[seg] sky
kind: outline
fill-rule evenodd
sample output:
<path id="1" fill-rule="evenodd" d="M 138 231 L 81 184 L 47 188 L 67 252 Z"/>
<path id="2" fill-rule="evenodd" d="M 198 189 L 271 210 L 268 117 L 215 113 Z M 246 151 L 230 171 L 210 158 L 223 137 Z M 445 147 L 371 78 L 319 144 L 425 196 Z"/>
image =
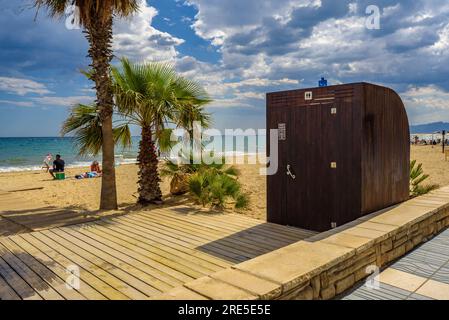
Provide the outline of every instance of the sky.
<path id="1" fill-rule="evenodd" d="M 214 126 L 219 129 L 230 128 L 265 128 L 265 93 L 275 91 L 316 86 L 321 77 L 327 78 L 330 84 L 366 81 L 390 87 L 400 94 L 406 106 L 411 125 L 449 120 L 449 1 L 445 0 L 186 0 L 140 0 L 140 12 L 127 19 L 115 19 L 113 52 L 117 58 L 125 56 L 134 61 L 167 61 L 173 64 L 179 73 L 202 84 L 214 101 L 208 108 L 214 119 Z M 0 0 L 0 136 L 58 136 L 62 122 L 67 116 L 72 104 L 93 102 L 92 84 L 79 72 L 89 65 L 87 54 L 88 45 L 81 30 L 66 28 L 65 19 L 55 20 L 48 17 L 43 9 L 37 16 L 31 0 Z M 379 13 L 379 26 L 374 24 L 377 12 L 369 5 L 375 5 Z"/>

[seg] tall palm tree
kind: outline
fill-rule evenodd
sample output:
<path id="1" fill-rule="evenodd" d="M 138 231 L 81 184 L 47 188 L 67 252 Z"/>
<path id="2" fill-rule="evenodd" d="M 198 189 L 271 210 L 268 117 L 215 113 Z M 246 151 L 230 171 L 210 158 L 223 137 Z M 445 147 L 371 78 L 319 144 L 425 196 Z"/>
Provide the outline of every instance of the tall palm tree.
<path id="1" fill-rule="evenodd" d="M 139 168 L 139 204 L 158 203 L 163 200 L 160 188 L 160 178 L 158 170 L 158 161 L 156 143 L 170 125 L 181 126 L 187 123 L 208 118 L 202 107 L 211 101 L 203 88 L 198 84 L 182 77 L 177 74 L 171 65 L 162 63 L 154 63 L 134 64 L 123 58 L 121 62 L 121 68 L 111 68 L 114 81 L 114 92 L 118 111 L 132 124 L 140 126 L 141 130 L 141 139 L 138 158 Z M 188 108 L 195 109 L 191 114 L 193 118 L 188 119 L 184 111 Z M 181 115 L 185 118 L 180 119 Z"/>
<path id="2" fill-rule="evenodd" d="M 79 8 L 79 21 L 84 30 L 85 35 L 90 45 L 88 54 L 92 60 L 91 67 L 93 72 L 92 78 L 95 83 L 96 95 L 96 104 L 101 121 L 102 141 L 103 175 L 101 193 L 100 209 L 107 210 L 112 210 L 117 208 L 117 198 L 114 159 L 114 143 L 112 117 L 113 111 L 113 98 L 112 83 L 110 75 L 110 64 L 113 58 L 112 46 L 113 34 L 112 28 L 114 16 L 125 17 L 130 15 L 137 11 L 139 6 L 139 0 L 34 0 L 35 4 L 37 8 L 43 7 L 47 8 L 49 15 L 53 17 L 60 17 L 64 15 L 66 7 L 73 4 Z"/>

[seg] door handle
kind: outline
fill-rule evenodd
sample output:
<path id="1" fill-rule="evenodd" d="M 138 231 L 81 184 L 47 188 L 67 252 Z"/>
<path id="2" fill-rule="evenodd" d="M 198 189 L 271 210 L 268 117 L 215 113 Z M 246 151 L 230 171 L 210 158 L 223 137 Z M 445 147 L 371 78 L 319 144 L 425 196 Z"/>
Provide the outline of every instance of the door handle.
<path id="1" fill-rule="evenodd" d="M 291 165 L 287 165 L 287 175 L 289 176 L 294 180 L 296 179 L 296 175 L 293 174 L 291 170 Z"/>

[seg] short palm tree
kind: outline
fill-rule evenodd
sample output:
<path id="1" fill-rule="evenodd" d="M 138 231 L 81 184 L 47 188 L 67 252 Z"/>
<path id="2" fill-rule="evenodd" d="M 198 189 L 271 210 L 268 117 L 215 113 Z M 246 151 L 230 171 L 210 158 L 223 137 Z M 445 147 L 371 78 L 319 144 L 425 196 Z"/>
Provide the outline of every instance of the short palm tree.
<path id="1" fill-rule="evenodd" d="M 246 209 L 249 204 L 249 197 L 247 193 L 242 192 L 242 186 L 235 176 L 233 171 L 230 171 L 231 174 L 213 167 L 205 166 L 204 167 L 191 176 L 188 180 L 189 193 L 197 202 L 205 207 L 209 205 L 215 208 L 223 209 L 229 198 L 234 201 L 234 207 L 237 209 Z"/>
<path id="2" fill-rule="evenodd" d="M 121 68 L 112 68 L 112 73 L 114 80 L 114 91 L 118 112 L 126 118 L 130 123 L 141 127 L 141 139 L 138 158 L 139 168 L 139 204 L 158 203 L 162 200 L 162 194 L 160 188 L 160 178 L 158 170 L 158 161 L 156 144 L 166 133 L 169 126 L 184 126 L 187 122 L 204 121 L 209 118 L 201 107 L 211 101 L 203 88 L 198 84 L 178 75 L 170 64 L 154 63 L 134 64 L 123 58 L 121 62 Z M 186 109 L 195 109 L 188 116 L 184 113 Z"/>
<path id="3" fill-rule="evenodd" d="M 422 164 L 417 164 L 417 160 L 412 160 L 410 166 L 410 195 L 413 197 L 424 195 L 430 192 L 439 188 L 439 185 L 435 184 L 431 184 L 423 185 L 423 182 L 429 178 L 429 175 L 424 173 L 422 166 Z"/>
<path id="4" fill-rule="evenodd" d="M 114 143 L 112 117 L 113 111 L 113 99 L 112 84 L 110 74 L 110 63 L 113 57 L 112 47 L 113 33 L 112 29 L 113 25 L 113 19 L 115 16 L 124 17 L 131 15 L 138 10 L 139 4 L 139 0 L 34 0 L 37 8 L 46 7 L 51 17 L 60 17 L 64 15 L 66 7 L 73 4 L 79 8 L 79 21 L 83 29 L 90 46 L 88 53 L 92 60 L 91 66 L 93 71 L 92 78 L 95 84 L 97 94 L 96 101 L 96 106 L 99 111 L 99 115 L 101 123 L 102 139 L 103 175 L 102 181 L 100 209 L 110 210 L 117 208 L 117 198 L 114 159 Z"/>

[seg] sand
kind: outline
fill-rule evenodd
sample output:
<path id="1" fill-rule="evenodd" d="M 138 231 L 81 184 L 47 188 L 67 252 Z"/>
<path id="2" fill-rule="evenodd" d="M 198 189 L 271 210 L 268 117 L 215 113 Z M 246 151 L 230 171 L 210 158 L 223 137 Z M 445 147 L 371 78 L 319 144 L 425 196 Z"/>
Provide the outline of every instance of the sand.
<path id="1" fill-rule="evenodd" d="M 74 176 L 89 170 L 85 168 L 71 168 L 66 170 L 67 179 L 62 181 L 55 181 L 45 170 L 20 172 L 0 173 L 0 190 L 7 191 L 12 191 L 31 202 L 45 206 L 52 206 L 69 209 L 95 211 L 98 209 L 101 184 L 101 178 L 76 180 Z M 260 165 L 247 165 L 235 165 L 241 172 L 239 179 L 243 185 L 244 191 L 250 195 L 251 203 L 249 209 L 242 213 L 255 218 L 265 219 L 266 202 L 265 198 L 266 190 L 265 178 L 259 175 Z M 116 171 L 117 179 L 118 202 L 121 210 L 138 210 L 142 208 L 136 205 L 137 195 L 137 178 L 138 166 L 131 164 L 118 166 Z M 162 179 L 161 187 L 167 206 L 187 204 L 202 210 L 202 206 L 197 206 L 191 201 L 185 197 L 172 197 L 169 193 L 169 179 Z"/>
<path id="2" fill-rule="evenodd" d="M 423 164 L 423 169 L 425 174 L 429 174 L 430 176 L 425 182 L 425 184 L 437 184 L 441 187 L 449 185 L 449 162 L 445 162 L 445 156 L 442 152 L 442 146 L 412 146 L 411 151 L 411 159 Z M 446 148 L 449 150 L 449 147 Z"/>
<path id="3" fill-rule="evenodd" d="M 0 173 L 0 189 L 6 191 L 17 191 L 18 195 L 43 206 L 54 206 L 60 208 L 66 208 L 93 211 L 98 210 L 101 179 L 93 179 L 77 180 L 72 178 L 77 174 L 87 171 L 87 168 L 67 169 L 68 180 L 62 181 L 54 181 L 49 174 L 42 171 L 5 173 Z M 258 173 L 261 165 L 246 164 L 237 166 L 241 172 L 239 179 L 242 183 L 245 192 L 249 194 L 251 203 L 249 209 L 238 213 L 258 219 L 266 220 L 266 178 Z M 449 185 L 449 162 L 445 162 L 441 147 L 419 146 L 412 146 L 411 158 L 423 164 L 424 172 L 431 175 L 427 183 L 435 183 L 441 186 Z M 121 210 L 138 210 L 142 208 L 135 205 L 137 198 L 137 165 L 122 165 L 117 168 L 118 201 Z M 188 204 L 194 206 L 194 204 L 185 197 L 169 197 L 169 181 L 164 179 L 161 185 L 163 193 L 166 199 L 166 205 Z M 19 190 L 40 188 L 35 190 L 21 191 Z"/>

